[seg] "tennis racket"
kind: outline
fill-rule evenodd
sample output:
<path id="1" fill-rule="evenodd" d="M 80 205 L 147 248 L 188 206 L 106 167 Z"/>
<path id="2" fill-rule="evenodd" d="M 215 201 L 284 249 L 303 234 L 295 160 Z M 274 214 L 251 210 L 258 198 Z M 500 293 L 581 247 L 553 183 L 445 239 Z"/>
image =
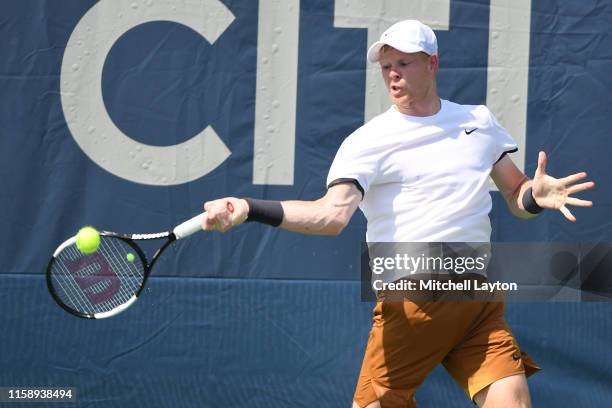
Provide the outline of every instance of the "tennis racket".
<path id="1" fill-rule="evenodd" d="M 100 232 L 100 244 L 96 252 L 88 255 L 81 252 L 76 246 L 76 236 L 65 241 L 56 249 L 47 267 L 46 276 L 48 289 L 53 298 L 64 310 L 78 317 L 93 319 L 108 318 L 124 311 L 136 301 L 143 290 L 151 270 L 165 249 L 174 241 L 185 238 L 201 230 L 202 219 L 206 214 L 206 211 L 178 225 L 171 231 L 149 234 L 121 234 L 105 231 Z M 144 251 L 139 247 L 138 242 L 154 240 L 164 241 L 150 261 L 147 261 Z"/>

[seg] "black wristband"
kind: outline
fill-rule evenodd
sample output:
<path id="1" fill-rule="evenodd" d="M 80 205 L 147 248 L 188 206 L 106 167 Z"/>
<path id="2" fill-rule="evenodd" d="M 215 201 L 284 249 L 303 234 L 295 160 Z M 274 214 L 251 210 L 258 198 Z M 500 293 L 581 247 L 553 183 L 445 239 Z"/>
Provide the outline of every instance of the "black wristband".
<path id="1" fill-rule="evenodd" d="M 526 211 L 532 214 L 538 214 L 543 211 L 543 208 L 539 206 L 533 196 L 532 188 L 530 186 L 524 193 L 522 199 L 522 203 L 525 210 Z"/>
<path id="2" fill-rule="evenodd" d="M 249 206 L 249 211 L 248 216 L 245 222 L 258 222 L 277 227 L 283 222 L 284 212 L 280 201 L 268 200 L 261 200 L 249 198 L 245 198 Z"/>

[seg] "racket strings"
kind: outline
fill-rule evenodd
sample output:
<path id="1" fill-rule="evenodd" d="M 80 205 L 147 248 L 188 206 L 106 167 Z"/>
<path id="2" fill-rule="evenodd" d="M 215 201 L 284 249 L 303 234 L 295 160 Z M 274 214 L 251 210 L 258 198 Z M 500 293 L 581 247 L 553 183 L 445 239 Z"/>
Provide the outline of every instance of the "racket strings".
<path id="1" fill-rule="evenodd" d="M 131 296 L 127 291 L 133 291 L 138 289 L 138 284 L 134 290 L 133 279 L 125 279 L 125 273 L 115 273 L 123 271 L 118 266 L 116 252 L 120 250 L 114 243 L 112 251 L 107 250 L 107 245 L 100 245 L 99 252 L 105 256 L 102 260 L 98 255 L 89 257 L 89 262 L 84 262 L 83 255 L 74 248 L 70 248 L 67 252 L 70 260 L 63 263 L 64 281 L 62 287 L 74 302 L 81 312 L 91 311 L 95 313 L 110 310 L 128 301 Z M 117 290 L 109 289 L 114 283 L 115 289 L 123 288 L 123 290 Z M 76 276 L 83 278 L 89 276 L 88 280 L 80 279 Z M 127 264 L 121 262 L 122 267 Z M 78 262 L 75 270 L 75 262 Z M 118 282 L 121 286 L 117 287 Z"/>
<path id="2" fill-rule="evenodd" d="M 115 237 L 103 236 L 98 250 L 90 255 L 85 255 L 78 250 L 75 245 L 69 245 L 56 256 L 50 271 L 52 284 L 56 295 L 62 303 L 74 310 L 81 313 L 90 315 L 107 312 L 117 308 L 129 301 L 139 290 L 144 280 L 145 267 L 139 255 L 132 260 L 128 260 L 128 254 L 135 254 L 135 250 L 126 242 Z"/>
<path id="3" fill-rule="evenodd" d="M 67 247 L 57 258 L 56 265 L 59 269 L 51 271 L 55 288 L 56 293 L 66 305 L 74 309 L 83 313 L 95 313 L 102 308 L 95 305 L 102 302 L 93 302 L 87 293 L 100 293 L 100 281 L 88 287 L 78 283 L 85 281 L 79 280 L 90 276 L 94 276 L 100 272 L 100 265 L 96 262 L 92 262 L 85 264 L 81 263 L 75 268 L 75 264 L 86 257 L 74 247 Z M 107 302 L 112 309 L 112 298 Z M 61 290 L 58 290 L 58 285 Z"/>
<path id="4" fill-rule="evenodd" d="M 68 253 L 73 252 L 73 248 L 67 248 L 56 258 L 52 271 L 51 269 L 52 282 L 56 294 L 62 301 L 66 305 L 78 311 L 84 311 L 82 312 L 93 310 L 93 306 L 81 290 L 75 289 L 77 286 L 67 266 L 62 258 L 71 256 Z M 78 253 L 72 257 L 79 256 Z"/>

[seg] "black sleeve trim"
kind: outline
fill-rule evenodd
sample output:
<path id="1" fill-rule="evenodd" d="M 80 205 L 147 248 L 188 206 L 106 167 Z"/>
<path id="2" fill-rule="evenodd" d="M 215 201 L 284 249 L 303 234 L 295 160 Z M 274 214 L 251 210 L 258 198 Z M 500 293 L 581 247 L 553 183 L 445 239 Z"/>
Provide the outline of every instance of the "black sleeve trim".
<path id="1" fill-rule="evenodd" d="M 494 164 L 497 164 L 503 157 L 509 153 L 513 153 L 518 151 L 518 148 L 513 148 L 515 149 L 509 150 L 504 152 Z"/>
<path id="2" fill-rule="evenodd" d="M 354 184 L 361 193 L 363 199 L 365 193 L 363 188 L 357 180 L 353 178 L 338 178 L 340 179 L 336 179 L 329 183 L 327 187 L 328 189 L 333 186 L 344 183 L 350 183 Z"/>

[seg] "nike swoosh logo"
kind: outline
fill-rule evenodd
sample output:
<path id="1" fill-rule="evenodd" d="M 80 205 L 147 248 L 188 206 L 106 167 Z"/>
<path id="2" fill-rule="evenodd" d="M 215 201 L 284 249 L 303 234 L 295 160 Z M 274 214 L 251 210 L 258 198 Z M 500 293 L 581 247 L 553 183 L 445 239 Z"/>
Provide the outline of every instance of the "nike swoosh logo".
<path id="1" fill-rule="evenodd" d="M 477 130 L 479 129 L 477 128 L 473 128 L 475 129 L 469 130 L 465 129 L 465 133 L 468 135 L 472 133 Z"/>

